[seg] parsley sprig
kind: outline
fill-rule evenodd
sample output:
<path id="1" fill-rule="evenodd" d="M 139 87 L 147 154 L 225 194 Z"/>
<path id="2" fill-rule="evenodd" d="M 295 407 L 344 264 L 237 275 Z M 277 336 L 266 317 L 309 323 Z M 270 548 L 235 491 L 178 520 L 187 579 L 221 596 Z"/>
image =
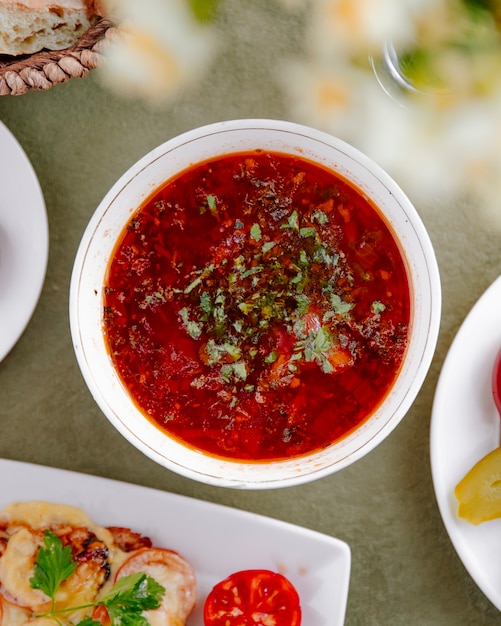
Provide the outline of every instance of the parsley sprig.
<path id="1" fill-rule="evenodd" d="M 51 599 L 51 607 L 49 612 L 39 616 L 52 618 L 55 622 L 60 624 L 58 615 L 83 609 L 99 606 L 103 606 L 107 609 L 111 622 L 111 626 L 148 626 L 149 622 L 142 614 L 144 611 L 158 608 L 166 589 L 145 573 L 139 572 L 121 578 L 104 597 L 97 601 L 83 605 L 55 610 L 55 598 L 60 585 L 74 573 L 77 565 L 72 555 L 70 546 L 63 546 L 62 542 L 51 530 L 46 530 L 43 539 L 43 546 L 39 549 L 34 568 L 34 574 L 30 581 L 31 588 L 40 590 Z M 76 626 L 101 626 L 99 622 L 90 617 L 87 617 Z"/>
<path id="2" fill-rule="evenodd" d="M 30 580 L 30 584 L 32 588 L 41 590 L 44 593 L 51 599 L 51 611 L 54 611 L 55 596 L 62 582 L 71 576 L 75 571 L 77 564 L 73 559 L 70 546 L 63 547 L 61 540 L 57 537 L 51 531 L 47 530 L 44 535 L 44 547 L 39 550 L 36 562 L 34 568 L 34 575 Z"/>

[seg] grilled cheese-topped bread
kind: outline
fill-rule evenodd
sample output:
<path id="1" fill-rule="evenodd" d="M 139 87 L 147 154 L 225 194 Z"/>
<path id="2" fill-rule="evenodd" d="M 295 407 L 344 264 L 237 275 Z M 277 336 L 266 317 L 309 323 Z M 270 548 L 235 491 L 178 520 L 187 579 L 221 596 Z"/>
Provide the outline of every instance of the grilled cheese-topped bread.
<path id="1" fill-rule="evenodd" d="M 41 616 L 50 611 L 59 611 L 56 621 L 63 626 L 75 624 L 89 616 L 102 625 L 110 624 L 105 608 L 88 607 L 99 602 L 122 577 L 140 572 L 152 578 L 165 589 L 158 608 L 144 612 L 148 621 L 156 626 L 183 626 L 196 603 L 196 578 L 190 565 L 178 552 L 153 546 L 150 539 L 125 527 L 103 527 L 96 524 L 78 507 L 35 501 L 10 504 L 0 512 L 0 624 L 11 626 L 50 626 L 55 621 Z M 66 547 L 70 549 L 75 570 L 60 583 L 53 599 L 33 584 L 37 563 L 48 530 Z"/>

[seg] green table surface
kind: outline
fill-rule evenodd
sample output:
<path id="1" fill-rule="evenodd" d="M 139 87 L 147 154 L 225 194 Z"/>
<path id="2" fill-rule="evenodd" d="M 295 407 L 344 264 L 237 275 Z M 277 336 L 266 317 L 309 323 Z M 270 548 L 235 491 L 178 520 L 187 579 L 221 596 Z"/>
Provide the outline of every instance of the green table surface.
<path id="1" fill-rule="evenodd" d="M 501 209 L 497 228 L 480 220 L 475 206 L 464 203 L 425 203 L 416 205 L 435 247 L 442 277 L 443 313 L 436 354 L 422 389 L 404 420 L 388 438 L 367 456 L 340 472 L 305 485 L 270 491 L 244 491 L 205 486 L 164 469 L 135 450 L 110 424 L 94 402 L 82 378 L 73 351 L 69 325 L 68 298 L 71 269 L 79 241 L 96 206 L 117 178 L 141 156 L 167 139 L 199 125 L 227 119 L 250 117 L 288 118 L 287 104 L 275 80 L 272 60 L 295 51 L 294 33 L 301 27 L 295 18 L 272 9 L 266 0 L 231 4 L 220 20 L 222 47 L 209 72 L 196 87 L 164 106 L 152 106 L 140 100 L 120 97 L 104 87 L 95 72 L 48 90 L 0 98 L 0 120 L 14 133 L 33 165 L 44 193 L 50 229 L 49 263 L 43 290 L 32 320 L 14 348 L 0 364 L 0 456 L 123 480 L 263 514 L 340 538 L 348 543 L 352 552 L 352 568 L 346 618 L 346 625 L 468 625 L 501 623 L 501 615 L 477 587 L 454 550 L 441 519 L 432 484 L 429 449 L 430 427 L 433 399 L 440 370 L 452 340 L 470 308 L 501 271 L 500 237 Z"/>

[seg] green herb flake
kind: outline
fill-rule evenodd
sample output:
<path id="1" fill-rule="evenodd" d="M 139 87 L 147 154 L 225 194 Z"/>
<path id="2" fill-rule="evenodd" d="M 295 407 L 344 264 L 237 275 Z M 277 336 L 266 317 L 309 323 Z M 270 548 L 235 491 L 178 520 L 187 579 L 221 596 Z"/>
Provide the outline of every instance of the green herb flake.
<path id="1" fill-rule="evenodd" d="M 326 352 L 331 348 L 333 344 L 332 339 L 329 332 L 327 328 L 322 326 L 316 334 L 314 341 L 314 348 L 316 352 Z"/>
<path id="2" fill-rule="evenodd" d="M 311 220 L 313 222 L 317 222 L 318 224 L 323 225 L 327 224 L 329 220 L 327 216 L 324 211 L 320 210 L 316 210 L 312 215 Z"/>
<path id="3" fill-rule="evenodd" d="M 278 358 L 278 354 L 276 351 L 272 351 L 265 357 L 264 361 L 267 363 L 274 363 Z"/>
<path id="4" fill-rule="evenodd" d="M 294 323 L 293 330 L 294 334 L 299 338 L 307 336 L 306 335 L 306 324 L 304 319 L 300 318 Z"/>
<path id="5" fill-rule="evenodd" d="M 210 339 L 205 346 L 205 353 L 206 353 L 209 365 L 213 365 L 217 363 L 226 363 L 229 361 L 227 360 L 236 361 L 242 356 L 239 347 L 229 342 L 217 343 L 214 339 Z"/>
<path id="6" fill-rule="evenodd" d="M 182 321 L 186 331 L 193 339 L 199 339 L 202 333 L 202 326 L 197 322 L 190 319 L 189 315 L 189 311 L 187 307 L 183 307 L 179 312 Z"/>
<path id="7" fill-rule="evenodd" d="M 303 279 L 303 273 L 300 271 L 298 271 L 295 277 L 290 280 L 291 284 L 296 284 L 300 283 Z"/>
<path id="8" fill-rule="evenodd" d="M 313 227 L 302 227 L 304 228 L 300 228 L 299 233 L 301 237 L 305 238 L 312 237 L 316 237 L 317 235 L 317 230 Z"/>
<path id="9" fill-rule="evenodd" d="M 382 302 L 378 301 L 374 301 L 371 306 L 371 310 L 373 314 L 377 315 L 384 311 L 386 307 Z"/>
<path id="10" fill-rule="evenodd" d="M 208 206 L 210 211 L 213 216 L 219 218 L 219 216 L 217 206 L 216 197 L 212 194 L 208 194 L 206 197 L 207 206 Z"/>
<path id="11" fill-rule="evenodd" d="M 261 240 L 262 235 L 260 226 L 258 223 L 254 223 L 251 228 L 250 231 L 250 238 L 257 242 Z"/>
<path id="12" fill-rule="evenodd" d="M 220 373 L 222 378 L 224 382 L 228 383 L 232 382 L 231 381 L 233 370 L 232 365 L 230 364 L 224 364 L 221 366 Z"/>
<path id="13" fill-rule="evenodd" d="M 215 265 L 211 263 L 207 267 L 202 270 L 199 270 L 199 276 L 192 281 L 183 291 L 184 294 L 188 294 L 201 284 L 203 280 L 209 276 L 215 269 Z"/>
<path id="14" fill-rule="evenodd" d="M 226 342 L 220 347 L 221 351 L 227 354 L 232 358 L 236 360 L 240 358 L 241 354 L 239 347 L 230 343 Z"/>
<path id="15" fill-rule="evenodd" d="M 327 359 L 323 359 L 322 364 L 322 371 L 327 374 L 332 373 L 334 369 L 333 365 Z"/>
<path id="16" fill-rule="evenodd" d="M 242 273 L 242 277 L 245 278 L 259 273 L 263 271 L 263 267 L 261 266 L 254 266 Z"/>
<path id="17" fill-rule="evenodd" d="M 332 293 L 330 298 L 332 307 L 335 313 L 342 316 L 346 316 L 350 312 L 354 306 L 352 303 L 344 302 L 338 294 Z"/>
<path id="18" fill-rule="evenodd" d="M 203 277 L 199 276 L 191 282 L 184 290 L 184 293 L 187 294 L 189 293 L 195 288 L 202 283 L 202 278 Z"/>
<path id="19" fill-rule="evenodd" d="M 231 400 L 229 404 L 230 408 L 234 408 L 238 403 L 238 398 L 236 396 L 232 396 Z"/>
<path id="20" fill-rule="evenodd" d="M 304 343 L 304 358 L 308 362 L 316 362 L 322 366 L 327 360 L 325 354 L 333 347 L 333 340 L 328 328 L 323 326 L 317 331 L 319 332 L 310 331 Z M 303 343 L 301 342 L 301 348 Z"/>
<path id="21" fill-rule="evenodd" d="M 300 253 L 298 263 L 299 265 L 304 267 L 309 265 L 310 263 L 308 256 L 305 250 L 301 250 Z"/>
<path id="22" fill-rule="evenodd" d="M 247 376 L 247 369 L 246 364 L 244 361 L 240 360 L 232 364 L 233 371 L 237 378 L 241 380 L 246 380 Z"/>
<path id="23" fill-rule="evenodd" d="M 163 293 L 159 291 L 154 292 L 156 293 L 146 295 L 144 301 L 146 306 L 147 305 L 152 306 L 160 303 L 165 301 L 165 298 Z"/>
<path id="24" fill-rule="evenodd" d="M 313 261 L 324 264 L 328 266 L 334 266 L 338 265 L 339 261 L 339 254 L 330 254 L 328 250 L 322 245 L 319 245 L 315 250 L 313 254 Z"/>
<path id="25" fill-rule="evenodd" d="M 261 249 L 263 253 L 267 253 L 268 252 L 274 248 L 276 244 L 272 241 L 268 241 L 270 242 L 266 242 L 263 244 Z"/>
<path id="26" fill-rule="evenodd" d="M 298 316 L 303 316 L 307 312 L 310 305 L 310 299 L 307 295 L 303 294 L 298 294 L 295 299 L 296 299 L 297 310 L 296 312 Z"/>
<path id="27" fill-rule="evenodd" d="M 298 214 L 296 210 L 294 210 L 288 218 L 286 223 L 282 224 L 281 227 L 283 229 L 292 229 L 298 231 L 299 229 L 299 218 Z"/>
<path id="28" fill-rule="evenodd" d="M 203 312 L 207 314 L 211 314 L 212 308 L 211 298 L 208 292 L 203 292 L 200 297 L 200 306 Z"/>

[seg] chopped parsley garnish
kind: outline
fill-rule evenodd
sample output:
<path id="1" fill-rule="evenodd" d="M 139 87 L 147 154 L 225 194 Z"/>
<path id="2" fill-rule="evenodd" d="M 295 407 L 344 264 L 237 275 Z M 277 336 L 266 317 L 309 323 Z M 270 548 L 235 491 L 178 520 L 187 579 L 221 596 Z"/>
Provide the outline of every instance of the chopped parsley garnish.
<path id="1" fill-rule="evenodd" d="M 357 323 L 351 315 L 356 304 L 351 293 L 352 277 L 350 268 L 344 256 L 337 247 L 328 215 L 317 208 L 302 216 L 292 207 L 263 232 L 257 220 L 246 226 L 238 219 L 226 239 L 225 264 L 218 265 L 213 258 L 204 267 L 195 267 L 179 290 L 183 295 L 177 296 L 182 304 L 179 315 L 186 333 L 201 342 L 200 352 L 203 363 L 219 372 L 221 380 L 232 385 L 234 390 L 246 388 L 267 389 L 274 385 L 289 384 L 292 372 L 298 374 L 303 364 L 313 363 L 327 374 L 354 362 L 358 353 Z M 352 341 L 342 343 L 339 335 L 351 335 Z M 374 302 L 373 311 L 382 312 L 382 308 Z M 197 386 L 201 383 L 196 378 L 192 385 Z"/>

